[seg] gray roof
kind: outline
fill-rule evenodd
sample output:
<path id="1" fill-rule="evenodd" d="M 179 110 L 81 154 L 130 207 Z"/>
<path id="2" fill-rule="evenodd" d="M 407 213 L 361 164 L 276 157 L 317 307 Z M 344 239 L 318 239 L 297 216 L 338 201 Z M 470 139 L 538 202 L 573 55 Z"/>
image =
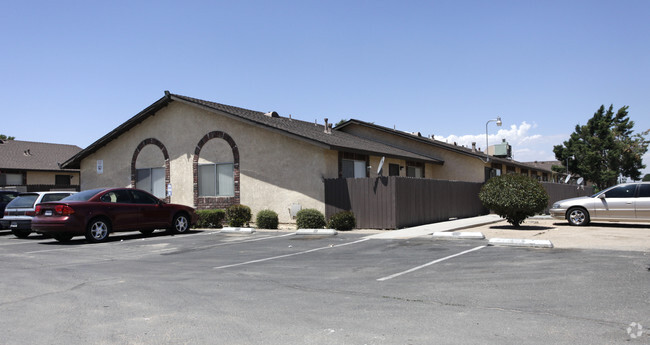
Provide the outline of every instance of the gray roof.
<path id="1" fill-rule="evenodd" d="M 274 113 L 272 117 L 263 112 L 246 109 L 165 92 L 165 96 L 92 144 L 64 163 L 64 166 L 78 168 L 81 160 L 105 145 L 172 102 L 179 102 L 204 109 L 208 111 L 222 115 L 262 128 L 280 133 L 324 148 L 341 151 L 390 157 L 418 161 L 422 161 L 437 164 L 443 164 L 442 160 L 362 138 L 340 131 L 333 130 L 326 134 L 324 125 L 307 122 L 287 117 L 281 117 Z"/>
<path id="2" fill-rule="evenodd" d="M 0 140 L 0 170 L 9 169 L 19 170 L 56 171 L 61 171 L 59 164 L 71 158 L 82 150 L 80 147 L 73 145 L 57 144 L 15 140 Z"/>
<path id="3" fill-rule="evenodd" d="M 460 154 L 478 158 L 481 159 L 485 157 L 485 152 L 476 150 L 462 146 L 459 146 L 455 144 L 451 144 L 419 135 L 419 133 L 410 133 L 386 127 L 355 119 L 351 119 L 336 127 L 336 130 L 345 131 L 345 127 L 356 124 L 357 125 L 363 126 L 387 133 L 400 136 L 406 138 Z M 490 156 L 490 161 L 492 162 L 501 163 L 518 166 L 524 168 L 537 170 L 547 172 L 552 172 L 550 167 L 515 161 L 515 160 Z"/>

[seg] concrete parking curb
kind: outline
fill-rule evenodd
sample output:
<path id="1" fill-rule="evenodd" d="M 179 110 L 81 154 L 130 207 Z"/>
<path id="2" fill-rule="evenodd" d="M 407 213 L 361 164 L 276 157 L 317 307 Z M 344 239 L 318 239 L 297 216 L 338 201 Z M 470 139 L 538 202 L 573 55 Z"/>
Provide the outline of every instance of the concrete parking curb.
<path id="1" fill-rule="evenodd" d="M 548 240 L 540 240 L 518 239 L 494 238 L 488 240 L 488 245 L 495 246 L 511 246 L 524 247 L 547 248 L 553 248 L 553 244 Z"/>
<path id="2" fill-rule="evenodd" d="M 331 229 L 298 229 L 295 234 L 298 235 L 325 235 L 330 236 L 337 235 L 337 230 Z"/>
<path id="3" fill-rule="evenodd" d="M 482 240 L 486 238 L 483 233 L 479 232 L 434 232 L 431 236 L 435 239 L 478 239 Z"/>
<path id="4" fill-rule="evenodd" d="M 255 232 L 256 231 L 252 228 L 248 228 L 230 227 L 225 227 L 219 232 L 222 233 L 234 233 L 251 234 Z"/>

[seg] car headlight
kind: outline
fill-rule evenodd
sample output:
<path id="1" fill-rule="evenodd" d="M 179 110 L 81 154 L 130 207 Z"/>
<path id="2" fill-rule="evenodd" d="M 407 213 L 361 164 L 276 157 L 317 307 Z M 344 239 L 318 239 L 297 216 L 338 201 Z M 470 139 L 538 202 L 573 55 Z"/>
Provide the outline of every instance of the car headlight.
<path id="1" fill-rule="evenodd" d="M 555 209 L 560 208 L 560 203 L 557 203 L 553 204 L 552 208 Z"/>

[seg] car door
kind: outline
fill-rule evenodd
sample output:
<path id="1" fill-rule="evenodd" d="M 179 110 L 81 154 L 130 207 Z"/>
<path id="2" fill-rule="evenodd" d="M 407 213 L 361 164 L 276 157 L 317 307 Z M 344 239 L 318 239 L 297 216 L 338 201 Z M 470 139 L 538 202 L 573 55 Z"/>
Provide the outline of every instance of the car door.
<path id="1" fill-rule="evenodd" d="M 600 202 L 596 202 L 596 218 L 618 220 L 635 219 L 635 193 L 637 185 L 635 184 L 626 184 L 610 189 L 604 193 L 604 197 L 600 196 L 599 198 Z"/>
<path id="2" fill-rule="evenodd" d="M 164 207 L 160 200 L 145 192 L 138 190 L 130 190 L 135 204 L 136 204 L 138 209 L 139 229 L 143 230 L 150 229 L 161 229 L 169 227 L 169 221 L 170 216 L 167 208 Z"/>
<path id="3" fill-rule="evenodd" d="M 650 221 L 650 184 L 640 184 L 639 186 L 638 193 L 635 205 L 636 215 L 636 219 L 646 220 Z"/>
<path id="4" fill-rule="evenodd" d="M 133 203 L 129 191 L 125 189 L 121 189 L 119 190 L 113 190 L 109 191 L 100 197 L 104 211 L 109 216 L 112 225 L 113 231 L 119 231 L 134 230 L 138 229 L 138 222 L 139 214 L 137 205 Z"/>

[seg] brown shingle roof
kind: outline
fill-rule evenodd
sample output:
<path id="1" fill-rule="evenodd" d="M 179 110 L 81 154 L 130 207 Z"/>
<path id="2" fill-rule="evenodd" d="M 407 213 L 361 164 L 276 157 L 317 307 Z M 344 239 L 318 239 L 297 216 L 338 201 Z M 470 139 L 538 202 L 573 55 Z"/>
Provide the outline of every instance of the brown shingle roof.
<path id="1" fill-rule="evenodd" d="M 5 169 L 28 170 L 53 171 L 57 171 L 61 170 L 59 164 L 69 159 L 81 151 L 81 148 L 74 145 L 57 144 L 15 140 L 2 140 L 0 144 L 0 170 Z"/>
<path id="2" fill-rule="evenodd" d="M 442 160 L 358 137 L 344 132 L 334 130 L 329 133 L 325 133 L 325 126 L 317 124 L 284 117 L 270 117 L 261 112 L 198 99 L 166 92 L 165 96 L 154 103 L 64 163 L 65 167 L 78 168 L 81 160 L 143 121 L 170 103 L 176 101 L 204 109 L 211 112 L 218 113 L 249 124 L 278 132 L 297 139 L 306 141 L 318 146 L 331 149 L 365 154 L 382 155 L 409 160 L 424 161 L 436 164 L 443 164 Z"/>

